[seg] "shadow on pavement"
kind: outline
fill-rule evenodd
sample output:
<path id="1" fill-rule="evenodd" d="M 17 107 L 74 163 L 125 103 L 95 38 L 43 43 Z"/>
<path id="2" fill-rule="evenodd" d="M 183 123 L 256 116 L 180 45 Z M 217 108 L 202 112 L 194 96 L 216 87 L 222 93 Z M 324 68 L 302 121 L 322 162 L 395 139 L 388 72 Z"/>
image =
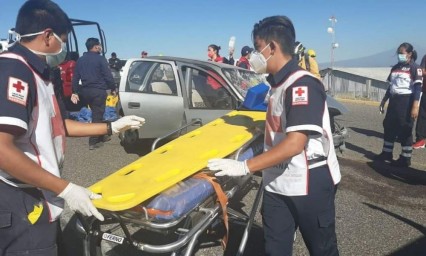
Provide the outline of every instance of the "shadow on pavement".
<path id="1" fill-rule="evenodd" d="M 393 179 L 411 185 L 426 185 L 426 172 L 409 167 L 405 168 L 401 167 L 394 167 L 386 163 L 381 162 L 376 161 L 366 163 L 375 171 L 381 175 L 385 177 Z"/>
<path id="2" fill-rule="evenodd" d="M 353 144 L 348 142 L 346 142 L 346 148 L 349 150 L 357 152 L 364 155 L 367 159 L 373 160 L 373 159 L 376 155 L 377 154 L 373 152 L 366 149 Z"/>
<path id="3" fill-rule="evenodd" d="M 382 212 L 392 217 L 401 221 L 417 230 L 423 234 L 424 236 L 417 239 L 413 242 L 404 246 L 389 254 L 389 256 L 395 256 L 418 255 L 423 255 L 426 251 L 426 227 L 422 225 L 412 221 L 404 217 L 372 204 L 364 202 L 364 204 L 371 208 Z"/>
<path id="4" fill-rule="evenodd" d="M 350 127 L 348 128 L 357 133 L 362 134 L 366 136 L 371 137 L 383 138 L 383 133 L 372 130 L 365 129 L 356 127 Z"/>

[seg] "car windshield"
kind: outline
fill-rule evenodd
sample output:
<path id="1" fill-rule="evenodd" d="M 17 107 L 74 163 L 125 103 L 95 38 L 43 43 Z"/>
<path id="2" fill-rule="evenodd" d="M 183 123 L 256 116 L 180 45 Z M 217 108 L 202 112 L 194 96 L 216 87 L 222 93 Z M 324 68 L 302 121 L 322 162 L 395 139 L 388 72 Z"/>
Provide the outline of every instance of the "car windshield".
<path id="1" fill-rule="evenodd" d="M 264 84 L 269 85 L 267 81 L 266 82 L 266 77 L 262 74 L 258 74 L 252 71 L 234 68 L 223 68 L 222 71 L 226 77 L 230 82 L 233 86 L 233 87 L 237 89 L 242 96 L 245 97 L 247 93 L 248 89 L 252 87 L 261 83 L 266 83 Z"/>

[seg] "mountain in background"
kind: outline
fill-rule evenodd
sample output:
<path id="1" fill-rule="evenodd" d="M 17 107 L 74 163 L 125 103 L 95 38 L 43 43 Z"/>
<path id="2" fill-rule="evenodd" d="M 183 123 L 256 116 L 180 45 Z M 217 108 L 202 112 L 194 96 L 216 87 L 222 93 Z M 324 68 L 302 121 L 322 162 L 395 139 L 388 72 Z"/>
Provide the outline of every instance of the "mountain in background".
<path id="1" fill-rule="evenodd" d="M 396 50 L 392 49 L 369 56 L 353 59 L 337 61 L 334 62 L 334 67 L 390 67 L 396 64 L 397 61 Z M 422 58 L 426 51 L 426 47 L 421 48 L 416 48 L 417 54 L 418 54 L 417 58 L 416 63 L 420 64 Z M 329 61 L 325 63 L 319 63 L 320 69 L 324 69 L 331 66 Z"/>

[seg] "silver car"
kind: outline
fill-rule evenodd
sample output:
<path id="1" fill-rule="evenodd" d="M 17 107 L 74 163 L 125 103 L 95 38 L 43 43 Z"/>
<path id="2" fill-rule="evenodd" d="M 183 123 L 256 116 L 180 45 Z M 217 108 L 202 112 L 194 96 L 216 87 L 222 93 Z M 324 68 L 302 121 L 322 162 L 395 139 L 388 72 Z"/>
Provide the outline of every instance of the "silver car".
<path id="1" fill-rule="evenodd" d="M 238 67 L 220 63 L 174 57 L 159 56 L 140 59 L 129 59 L 124 66 L 119 88 L 120 103 L 119 110 L 121 115 L 136 115 L 144 117 L 147 121 L 141 130 L 128 132 L 120 136 L 124 145 L 131 145 L 140 138 L 157 138 L 176 130 L 180 127 L 194 122 L 194 125 L 190 125 L 183 132 L 197 128 L 201 124 L 207 123 L 239 107 L 244 99 L 248 89 L 260 83 L 267 83 L 264 76 Z"/>

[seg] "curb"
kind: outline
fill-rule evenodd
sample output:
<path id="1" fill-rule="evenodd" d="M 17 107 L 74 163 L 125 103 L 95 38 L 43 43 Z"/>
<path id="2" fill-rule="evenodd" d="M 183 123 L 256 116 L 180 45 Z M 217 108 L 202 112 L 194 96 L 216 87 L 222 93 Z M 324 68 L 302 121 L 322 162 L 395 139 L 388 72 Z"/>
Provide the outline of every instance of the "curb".
<path id="1" fill-rule="evenodd" d="M 358 99 L 349 99 L 347 98 L 333 97 L 340 102 L 345 102 L 349 103 L 362 104 L 373 106 L 379 106 L 381 102 L 373 101 Z"/>

